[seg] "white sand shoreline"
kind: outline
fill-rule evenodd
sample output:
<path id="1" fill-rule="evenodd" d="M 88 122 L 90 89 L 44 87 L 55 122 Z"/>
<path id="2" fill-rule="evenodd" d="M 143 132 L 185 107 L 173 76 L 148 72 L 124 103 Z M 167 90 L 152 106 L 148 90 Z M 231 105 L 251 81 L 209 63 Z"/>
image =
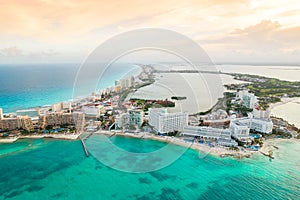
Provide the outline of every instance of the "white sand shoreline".
<path id="1" fill-rule="evenodd" d="M 223 157 L 230 156 L 236 157 L 237 158 L 250 157 L 251 153 L 252 154 L 257 152 L 248 151 L 242 152 L 244 151 L 235 151 L 224 148 L 219 146 L 211 147 L 205 144 L 193 143 L 185 141 L 179 138 L 167 136 L 163 136 L 151 135 L 143 133 L 135 134 L 131 133 L 113 132 L 106 132 L 100 131 L 96 133 L 98 133 L 107 135 L 112 136 L 110 135 L 129 137 L 145 139 L 149 139 L 173 144 L 182 146 L 184 147 L 193 149 L 199 152 L 204 154 L 203 156 L 210 154 L 211 155 Z"/>
<path id="2" fill-rule="evenodd" d="M 291 98 L 285 97 L 286 98 L 281 98 L 281 102 L 274 103 L 270 105 L 271 115 L 272 116 L 282 118 L 287 121 L 291 124 L 293 124 L 298 128 L 300 128 L 300 119 L 299 121 L 297 110 L 299 110 L 300 106 L 300 99 L 299 97 L 295 97 Z"/>
<path id="3" fill-rule="evenodd" d="M 50 138 L 54 139 L 71 140 L 77 140 L 81 134 L 82 133 L 77 133 L 79 134 L 53 134 L 35 135 L 24 135 L 11 138 L 6 138 L 0 139 L 0 143 L 13 143 L 20 139 L 35 139 Z"/>
<path id="4" fill-rule="evenodd" d="M 177 145 L 195 150 L 203 154 L 203 156 L 209 155 L 221 157 L 226 157 L 230 156 L 236 158 L 249 158 L 252 154 L 257 154 L 261 155 L 261 151 L 262 152 L 267 154 L 270 151 L 278 150 L 279 149 L 275 146 L 279 143 L 284 141 L 299 142 L 300 144 L 300 140 L 294 139 L 284 139 L 278 138 L 268 139 L 264 140 L 264 144 L 262 148 L 259 149 L 259 151 L 251 151 L 247 150 L 239 151 L 229 150 L 229 148 L 221 147 L 220 146 L 210 147 L 205 144 L 194 143 L 185 141 L 182 139 L 176 137 L 151 135 L 147 133 L 129 133 L 106 131 L 101 131 L 96 132 L 92 134 L 102 134 L 110 136 L 118 136 L 135 138 L 144 139 L 149 139 Z M 20 136 L 13 138 L 4 139 L 0 139 L 0 143 L 13 143 L 20 139 L 36 139 L 49 138 L 67 140 L 77 140 L 82 133 L 77 134 L 59 134 L 37 135 L 32 135 Z"/>

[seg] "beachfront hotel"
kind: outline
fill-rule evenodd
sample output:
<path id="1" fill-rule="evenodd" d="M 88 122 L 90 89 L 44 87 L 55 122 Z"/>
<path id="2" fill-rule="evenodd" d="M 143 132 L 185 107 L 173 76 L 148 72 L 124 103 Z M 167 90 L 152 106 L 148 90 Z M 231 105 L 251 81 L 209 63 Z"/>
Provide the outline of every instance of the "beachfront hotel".
<path id="1" fill-rule="evenodd" d="M 117 128 L 123 128 L 129 125 L 133 125 L 138 127 L 139 128 L 141 127 L 144 121 L 144 111 L 139 109 L 133 109 L 135 110 L 130 110 L 126 113 L 123 113 L 117 116 L 116 116 L 115 120 L 115 124 Z"/>
<path id="2" fill-rule="evenodd" d="M 144 111 L 139 109 L 134 109 L 136 110 L 129 110 L 129 116 L 130 124 L 133 124 L 139 126 L 137 127 L 141 127 L 143 122 L 144 122 Z"/>
<path id="3" fill-rule="evenodd" d="M 34 129 L 34 127 L 31 118 L 28 116 L 16 116 L 18 117 L 6 118 L 1 118 L 0 121 L 0 130 L 4 131 L 8 131 L 20 129 L 23 129 L 27 131 L 33 131 Z"/>
<path id="4" fill-rule="evenodd" d="M 254 109 L 253 110 L 253 117 L 255 118 L 266 119 L 270 119 L 271 110 L 267 109 L 269 110 Z"/>
<path id="5" fill-rule="evenodd" d="M 245 123 L 238 121 L 240 120 L 232 120 L 230 124 L 229 128 L 233 137 L 234 138 L 240 141 L 245 142 L 249 142 L 251 141 L 250 132 L 250 127 L 249 129 L 248 124 L 243 124 Z"/>
<path id="6" fill-rule="evenodd" d="M 222 138 L 226 139 L 230 139 L 231 137 L 231 131 L 228 129 L 215 128 L 211 127 L 201 126 L 186 126 L 183 131 L 181 135 L 186 136 L 199 136 L 203 138 L 210 139 L 218 139 L 222 137 Z"/>
<path id="7" fill-rule="evenodd" d="M 48 126 L 52 126 L 71 125 L 76 125 L 76 129 L 79 131 L 83 130 L 83 129 L 85 125 L 85 114 L 81 112 L 65 113 L 61 112 L 57 112 L 55 113 L 48 113 L 45 115 L 40 115 L 39 117 L 38 126 L 43 129 L 44 129 Z"/>
<path id="8" fill-rule="evenodd" d="M 271 134 L 272 132 L 273 127 L 273 123 L 271 120 L 255 118 L 247 117 L 243 118 L 241 118 L 234 120 L 232 120 L 229 127 L 232 133 L 232 136 L 240 141 L 246 142 L 250 142 L 251 139 L 250 134 L 250 130 L 253 131 L 266 134 Z"/>
<path id="9" fill-rule="evenodd" d="M 267 119 L 263 119 L 246 117 L 245 118 L 241 118 L 234 120 L 230 123 L 230 126 L 236 126 L 236 125 L 240 127 L 246 126 L 247 127 L 251 130 L 254 131 L 261 133 L 270 134 L 272 133 L 273 126 L 273 122 L 272 121 Z"/>
<path id="10" fill-rule="evenodd" d="M 229 129 L 225 129 L 217 128 L 202 126 L 201 127 L 197 126 L 186 126 L 182 132 L 181 135 L 184 136 L 193 137 L 197 138 L 197 137 L 205 139 L 215 139 L 217 144 L 221 146 L 236 146 L 239 144 L 231 138 L 231 130 Z"/>
<path id="11" fill-rule="evenodd" d="M 150 108 L 149 111 L 149 124 L 159 133 L 166 133 L 176 131 L 182 131 L 184 127 L 188 125 L 188 115 L 186 112 L 182 112 L 170 113 L 168 112 L 167 108 Z"/>

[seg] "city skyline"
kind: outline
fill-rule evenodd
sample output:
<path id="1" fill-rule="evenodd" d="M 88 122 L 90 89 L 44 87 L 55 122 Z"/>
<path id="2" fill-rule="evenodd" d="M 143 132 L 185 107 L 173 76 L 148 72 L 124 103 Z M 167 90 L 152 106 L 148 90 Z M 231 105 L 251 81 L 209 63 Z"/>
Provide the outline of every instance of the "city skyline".
<path id="1" fill-rule="evenodd" d="M 214 62 L 220 62 L 245 63 L 249 62 L 264 63 L 300 63 L 300 40 L 298 36 L 300 32 L 299 17 L 300 3 L 294 0 L 285 1 L 281 0 L 276 1 L 240 0 L 186 1 L 182 2 L 170 1 L 161 1 L 154 4 L 150 1 L 127 1 L 111 3 L 104 1 L 62 1 L 58 2 L 52 1 L 33 0 L 25 2 L 15 1 L 2 1 L 0 5 L 1 17 L 0 22 L 1 26 L 0 31 L 1 38 L 0 47 L 0 64 L 42 62 L 50 63 L 61 62 L 82 62 L 89 54 L 94 49 L 104 41 L 117 34 L 137 28 L 147 28 L 151 27 L 169 29 L 185 35 L 197 42 L 208 54 Z"/>

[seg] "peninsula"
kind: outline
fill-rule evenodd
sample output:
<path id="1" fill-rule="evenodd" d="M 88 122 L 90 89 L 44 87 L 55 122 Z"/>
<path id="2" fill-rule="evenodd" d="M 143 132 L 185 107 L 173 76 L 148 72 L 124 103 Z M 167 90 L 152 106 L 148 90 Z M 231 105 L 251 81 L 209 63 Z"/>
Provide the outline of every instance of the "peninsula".
<path id="1" fill-rule="evenodd" d="M 169 112 L 169 107 L 174 107 L 176 103 L 172 100 L 186 100 L 185 96 L 173 96 L 169 99 L 153 100 L 145 99 L 127 98 L 133 93 L 139 89 L 155 82 L 155 74 L 164 73 L 182 73 L 182 71 L 156 71 L 152 65 L 140 65 L 142 71 L 139 75 L 127 77 L 116 81 L 114 86 L 93 93 L 88 97 L 72 102 L 63 102 L 54 104 L 50 107 L 44 107 L 28 110 L 21 110 L 14 114 L 6 115 L 0 108 L 0 130 L 1 137 L 0 142 L 13 142 L 23 138 L 37 138 L 78 139 L 94 133 L 101 133 L 113 136 L 117 135 L 133 137 L 138 137 L 142 139 L 153 139 L 176 144 L 184 146 L 223 157 L 227 156 L 242 157 L 248 157 L 252 154 L 258 152 L 271 157 L 275 145 L 268 145 L 270 138 L 299 138 L 299 129 L 282 119 L 271 117 L 269 107 L 270 103 L 279 102 L 282 97 L 300 97 L 299 82 L 291 82 L 259 76 L 244 74 L 234 74 L 218 72 L 213 72 L 232 76 L 247 83 L 224 85 L 230 92 L 225 92 L 224 97 L 219 99 L 216 105 L 206 112 L 201 112 L 191 115 L 185 112 Z M 209 71 L 184 70 L 184 73 L 213 73 Z"/>

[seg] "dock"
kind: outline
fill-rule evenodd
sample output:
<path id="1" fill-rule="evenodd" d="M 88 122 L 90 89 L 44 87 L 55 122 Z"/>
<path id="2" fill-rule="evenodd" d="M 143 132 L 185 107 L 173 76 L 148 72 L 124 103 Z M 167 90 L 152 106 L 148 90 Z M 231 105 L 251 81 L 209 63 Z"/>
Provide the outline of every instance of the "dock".
<path id="1" fill-rule="evenodd" d="M 259 151 L 262 155 L 266 156 L 272 159 L 274 159 L 273 155 L 272 157 L 273 153 L 272 151 L 270 152 L 268 153 L 270 154 L 266 153 L 265 153 L 261 151 Z"/>
<path id="2" fill-rule="evenodd" d="M 114 134 L 109 135 L 109 139 L 110 138 L 116 135 L 116 133 L 112 133 Z"/>
<path id="3" fill-rule="evenodd" d="M 88 152 L 85 144 L 84 139 L 81 139 L 81 142 L 83 146 L 86 156 L 87 157 L 89 157 L 89 153 Z"/>

